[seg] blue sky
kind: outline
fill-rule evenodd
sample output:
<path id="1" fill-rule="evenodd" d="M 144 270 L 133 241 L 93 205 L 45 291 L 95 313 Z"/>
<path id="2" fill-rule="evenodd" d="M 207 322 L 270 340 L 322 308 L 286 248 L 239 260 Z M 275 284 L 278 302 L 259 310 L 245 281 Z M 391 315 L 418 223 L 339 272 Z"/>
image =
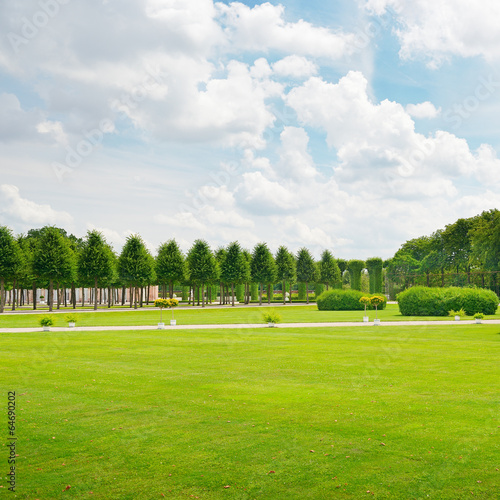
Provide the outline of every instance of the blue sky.
<path id="1" fill-rule="evenodd" d="M 326 247 L 342 258 L 390 257 L 405 240 L 427 234 L 459 219 L 498 207 L 500 182 L 500 73 L 497 69 L 500 57 L 500 5 L 492 0 L 472 4 L 465 0 L 371 0 L 260 2 L 214 2 L 210 0 L 90 0 L 84 3 L 70 0 L 29 0 L 0 4 L 0 223 L 19 233 L 51 223 L 83 237 L 88 229 L 99 228 L 118 251 L 129 233 L 140 233 L 153 252 L 161 242 L 175 237 L 186 251 L 197 237 L 205 239 L 215 248 L 238 239 L 247 249 L 264 240 L 275 250 L 283 243 L 294 251 L 305 245 L 318 257 Z"/>

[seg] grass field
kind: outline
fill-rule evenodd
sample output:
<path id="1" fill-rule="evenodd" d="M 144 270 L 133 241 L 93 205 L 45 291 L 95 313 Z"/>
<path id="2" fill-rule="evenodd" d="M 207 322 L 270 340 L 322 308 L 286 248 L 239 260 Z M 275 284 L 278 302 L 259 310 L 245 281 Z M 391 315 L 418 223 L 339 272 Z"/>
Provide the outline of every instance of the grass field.
<path id="1" fill-rule="evenodd" d="M 428 499 L 497 499 L 500 488 L 500 325 L 457 325 L 420 327 L 334 328 L 231 330 L 138 331 L 1 333 L 0 347 L 4 355 L 0 367 L 4 414 L 7 408 L 7 391 L 17 391 L 17 496 L 6 490 L 5 498 L 30 499 L 159 499 L 163 498 L 238 499 Z M 2 460 L 6 469 L 8 450 L 4 443 Z"/>
<path id="2" fill-rule="evenodd" d="M 282 317 L 284 323 L 291 323 L 353 321 L 362 321 L 363 311 L 318 311 L 316 305 L 302 306 L 287 305 L 283 307 L 274 307 L 260 306 L 234 307 L 195 309 L 181 306 L 173 311 L 178 324 L 190 325 L 203 324 L 250 324 L 263 323 L 262 313 L 275 309 Z M 76 312 L 78 316 L 77 326 L 119 326 L 156 325 L 160 318 L 160 311 L 156 309 L 133 310 L 125 309 L 120 311 Z M 47 312 L 41 313 L 23 313 L 19 312 L 0 315 L 0 328 L 33 327 L 39 327 L 39 317 L 49 314 Z M 406 317 L 401 315 L 397 304 L 388 304 L 386 309 L 378 312 L 378 317 L 383 321 L 424 320 L 450 320 L 450 317 Z M 55 326 L 66 326 L 65 317 L 69 311 L 53 312 L 57 322 Z M 163 320 L 168 323 L 172 313 L 168 310 L 163 310 Z M 367 311 L 371 321 L 375 318 L 375 311 Z M 500 319 L 500 314 L 497 310 L 496 316 L 488 316 L 489 319 Z"/>

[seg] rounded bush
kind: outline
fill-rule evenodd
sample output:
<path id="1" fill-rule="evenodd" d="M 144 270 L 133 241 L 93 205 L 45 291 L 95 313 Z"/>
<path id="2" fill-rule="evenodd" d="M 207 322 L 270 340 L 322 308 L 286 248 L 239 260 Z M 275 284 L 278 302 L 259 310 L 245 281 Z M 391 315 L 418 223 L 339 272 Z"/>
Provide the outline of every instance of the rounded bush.
<path id="1" fill-rule="evenodd" d="M 360 298 L 366 296 L 371 297 L 372 295 L 356 290 L 340 290 L 335 289 L 326 291 L 317 297 L 317 305 L 319 310 L 364 310 L 364 305 L 360 302 Z M 383 297 L 384 300 L 382 304 L 378 305 L 378 310 L 381 310 L 385 308 L 387 302 L 385 297 Z M 367 309 L 376 309 L 372 306 L 368 306 Z"/>
<path id="2" fill-rule="evenodd" d="M 486 315 L 492 315 L 496 312 L 499 302 L 497 295 L 490 290 L 475 288 L 461 288 L 455 287 L 441 288 L 413 287 L 398 294 L 397 297 L 400 311 L 403 316 L 447 316 L 450 310 L 457 311 L 463 309 L 469 317 L 477 313 L 482 313 Z"/>

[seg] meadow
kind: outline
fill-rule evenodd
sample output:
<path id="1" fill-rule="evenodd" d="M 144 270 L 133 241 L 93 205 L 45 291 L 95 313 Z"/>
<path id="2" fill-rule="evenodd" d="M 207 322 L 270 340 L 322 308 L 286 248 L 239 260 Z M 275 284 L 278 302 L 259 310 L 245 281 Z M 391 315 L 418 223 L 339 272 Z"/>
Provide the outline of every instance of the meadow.
<path id="1" fill-rule="evenodd" d="M 500 413 L 498 383 L 500 376 L 500 325 L 434 325 L 422 327 L 379 327 L 178 330 L 0 333 L 0 347 L 5 356 L 0 367 L 3 405 L 7 410 L 7 391 L 16 391 L 17 499 L 240 499 L 425 499 L 497 499 L 500 488 Z M 2 460 L 7 460 L 8 450 L 4 443 Z M 102 322 L 115 313 L 101 314 Z M 3 490 L 8 486 L 3 473 Z"/>

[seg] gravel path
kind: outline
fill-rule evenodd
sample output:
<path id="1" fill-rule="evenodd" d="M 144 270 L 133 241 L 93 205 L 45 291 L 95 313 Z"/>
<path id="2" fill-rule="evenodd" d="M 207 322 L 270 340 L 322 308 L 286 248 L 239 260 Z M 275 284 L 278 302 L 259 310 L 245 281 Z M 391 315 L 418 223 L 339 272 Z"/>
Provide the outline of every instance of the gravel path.
<path id="1" fill-rule="evenodd" d="M 269 328 L 267 324 L 258 323 L 260 324 L 215 324 L 193 325 L 181 325 L 171 326 L 166 323 L 165 330 L 194 330 L 198 329 L 202 330 L 211 329 L 248 329 Z M 98 326 L 76 327 L 72 328 L 66 327 L 51 327 L 51 331 L 55 332 L 68 331 L 121 331 L 144 330 L 158 330 L 157 326 L 153 325 L 151 326 Z M 373 322 L 327 322 L 323 323 L 281 323 L 274 328 L 295 328 L 342 327 L 371 327 L 375 326 Z M 455 321 L 393 321 L 381 322 L 379 326 L 425 326 L 466 325 L 475 324 L 475 320 L 467 320 Z M 41 326 L 37 328 L 0 328 L 0 333 L 19 333 L 42 332 Z M 500 324 L 500 320 L 483 320 L 483 324 Z"/>

